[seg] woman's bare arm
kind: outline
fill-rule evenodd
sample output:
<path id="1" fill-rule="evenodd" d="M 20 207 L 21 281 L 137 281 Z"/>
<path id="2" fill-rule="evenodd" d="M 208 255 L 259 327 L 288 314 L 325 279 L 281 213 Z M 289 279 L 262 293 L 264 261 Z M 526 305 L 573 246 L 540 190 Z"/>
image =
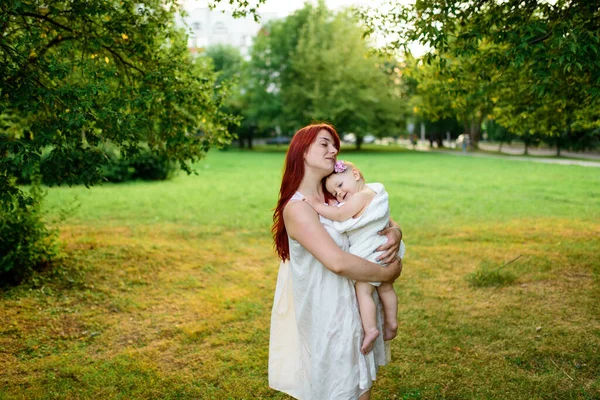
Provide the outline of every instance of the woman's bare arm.
<path id="1" fill-rule="evenodd" d="M 301 201 L 294 201 L 287 204 L 284 209 L 283 216 L 287 232 L 290 237 L 298 242 L 328 269 L 337 274 L 359 281 L 390 281 L 396 279 L 400 274 L 402 266 L 400 260 L 390 263 L 385 269 L 380 265 L 343 251 L 336 245 L 319 220 L 318 215 L 309 205 Z"/>

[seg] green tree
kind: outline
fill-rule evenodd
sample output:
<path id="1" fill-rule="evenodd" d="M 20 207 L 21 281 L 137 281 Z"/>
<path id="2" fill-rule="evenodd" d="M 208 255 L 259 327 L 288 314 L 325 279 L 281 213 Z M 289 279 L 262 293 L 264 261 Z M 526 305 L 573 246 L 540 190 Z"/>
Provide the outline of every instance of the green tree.
<path id="1" fill-rule="evenodd" d="M 600 77 L 600 9 L 598 1 L 571 1 L 541 2 L 533 0 L 506 0 L 468 1 L 424 0 L 405 6 L 393 2 L 376 10 L 363 10 L 361 15 L 371 32 L 386 30 L 389 48 L 406 52 L 410 43 L 419 42 L 431 50 L 422 58 L 444 70 L 452 66 L 452 59 L 467 59 L 475 65 L 484 66 L 483 71 L 495 71 L 497 75 L 494 113 L 504 126 L 520 134 L 531 131 L 535 124 L 538 133 L 551 137 L 570 139 L 578 126 L 588 126 L 588 132 L 597 132 L 599 122 L 595 111 L 600 108 L 600 91 L 598 84 Z M 471 75 L 464 74 L 465 80 Z"/>
<path id="2" fill-rule="evenodd" d="M 244 101 L 245 107 L 243 124 L 248 122 L 262 132 L 274 131 L 278 126 L 285 132 L 291 132 L 300 125 L 289 120 L 283 113 L 283 106 L 281 92 L 294 77 L 294 72 L 291 67 L 290 56 L 296 51 L 302 27 L 306 24 L 313 6 L 306 6 L 302 9 L 298 10 L 284 19 L 269 21 L 259 32 L 255 38 L 250 54 L 251 55 L 247 68 L 244 72 L 244 86 L 245 92 Z"/>
<path id="3" fill-rule="evenodd" d="M 190 161 L 197 160 L 212 146 L 227 143 L 231 137 L 226 128 L 232 118 L 220 109 L 228 90 L 226 86 L 215 86 L 215 76 L 206 63 L 194 61 L 187 50 L 185 32 L 175 27 L 174 18 L 179 11 L 177 1 L 149 0 L 144 1 L 54 0 L 43 2 L 8 0 L 0 4 L 0 113 L 2 120 L 11 122 L 0 127 L 0 201 L 4 207 L 11 208 L 16 197 L 24 204 L 28 197 L 15 186 L 11 177 L 39 162 L 42 149 L 49 149 L 50 155 L 44 165 L 56 184 L 94 184 L 102 179 L 101 167 L 108 162 L 102 148 L 108 141 L 120 149 L 124 158 L 136 155 L 142 146 L 147 146 L 156 153 L 178 162 L 183 169 L 190 171 Z"/>
<path id="4" fill-rule="evenodd" d="M 240 117 L 244 114 L 245 105 L 243 93 L 245 84 L 244 81 L 245 75 L 243 71 L 247 68 L 246 63 L 241 54 L 239 49 L 230 45 L 215 45 L 206 49 L 202 56 L 209 58 L 214 71 L 217 73 L 217 78 L 216 85 L 219 86 L 223 84 L 231 85 L 230 94 L 224 102 L 222 109 L 226 113 Z M 241 125 L 238 120 L 232 121 L 228 124 L 228 130 L 236 135 L 239 140 L 240 148 L 247 142 L 249 148 L 252 148 L 252 141 L 255 132 L 249 124 L 250 121 L 246 118 L 241 118 Z"/>
<path id="5" fill-rule="evenodd" d="M 416 81 L 416 88 L 412 102 L 417 113 L 434 122 L 448 117 L 455 118 L 463 124 L 463 133 L 468 133 L 472 143 L 475 147 L 480 140 L 482 123 L 487 116 L 491 113 L 494 105 L 492 98 L 496 82 L 494 71 L 479 63 L 474 58 L 449 56 L 444 69 L 435 64 L 429 64 L 423 60 L 410 60 L 405 73 Z"/>
<path id="6" fill-rule="evenodd" d="M 372 54 L 369 47 L 362 36 L 363 32 L 349 12 L 332 13 L 322 2 L 315 6 L 308 5 L 284 20 L 270 23 L 256 39 L 249 70 L 252 77 L 248 90 L 248 96 L 253 99 L 253 115 L 260 115 L 286 131 L 292 131 L 312 120 L 325 120 L 333 123 L 340 132 L 354 132 L 358 138 L 356 145 L 360 146 L 362 137 L 368 133 L 393 135 L 400 125 L 404 114 L 404 103 L 399 94 L 398 69 L 393 68 L 389 60 Z"/>
<path id="7" fill-rule="evenodd" d="M 208 57 L 212 60 L 213 70 L 218 73 L 217 84 L 219 84 L 224 81 L 233 81 L 237 84 L 240 78 L 241 70 L 243 68 L 244 62 L 239 49 L 230 45 L 219 44 L 207 48 L 203 54 L 203 56 Z"/>

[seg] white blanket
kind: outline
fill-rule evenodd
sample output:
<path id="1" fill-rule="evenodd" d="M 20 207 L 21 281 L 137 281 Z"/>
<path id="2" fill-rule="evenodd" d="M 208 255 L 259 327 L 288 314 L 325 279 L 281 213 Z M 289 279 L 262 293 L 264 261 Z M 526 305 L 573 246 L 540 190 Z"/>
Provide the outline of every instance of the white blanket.
<path id="1" fill-rule="evenodd" d="M 334 222 L 334 227 L 338 232 L 347 234 L 349 239 L 350 245 L 349 252 L 360 257 L 372 262 L 377 262 L 377 257 L 383 252 L 377 252 L 376 249 L 387 242 L 387 237 L 378 234 L 378 232 L 388 227 L 390 217 L 389 202 L 389 197 L 384 187 L 381 183 L 371 183 L 366 185 L 377 194 L 374 197 L 360 216 L 356 218 L 351 218 L 345 221 L 339 222 Z M 399 254 L 400 259 L 404 256 L 405 249 L 403 241 L 401 243 Z M 372 282 L 373 285 L 380 286 L 378 282 Z"/>

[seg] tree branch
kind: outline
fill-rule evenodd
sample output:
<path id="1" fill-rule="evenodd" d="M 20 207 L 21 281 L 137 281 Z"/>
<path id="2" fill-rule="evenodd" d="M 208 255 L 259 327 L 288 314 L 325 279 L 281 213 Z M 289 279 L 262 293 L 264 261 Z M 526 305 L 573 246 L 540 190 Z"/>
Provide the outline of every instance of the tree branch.
<path id="1" fill-rule="evenodd" d="M 72 36 L 67 36 L 63 37 L 59 35 L 59 36 L 54 39 L 48 43 L 45 47 L 40 50 L 38 54 L 38 58 L 40 58 L 51 48 L 55 46 L 64 41 L 66 41 L 74 39 L 74 37 Z"/>
<path id="2" fill-rule="evenodd" d="M 62 24 L 57 22 L 52 19 L 47 17 L 48 16 L 33 13 L 25 12 L 21 12 L 20 15 L 32 17 L 33 18 L 45 20 L 58 27 L 59 27 L 64 30 L 71 32 L 74 30 Z"/>
<path id="3" fill-rule="evenodd" d="M 127 66 L 145 75 L 145 71 L 125 60 L 123 58 L 121 55 L 110 47 L 106 45 L 102 45 L 102 47 L 108 51 L 116 57 L 117 57 L 122 64 Z"/>
<path id="4" fill-rule="evenodd" d="M 534 45 L 547 39 L 552 35 L 553 31 L 552 28 L 549 32 L 542 36 L 534 39 L 528 42 L 529 45 Z"/>
<path id="5" fill-rule="evenodd" d="M 66 31 L 73 32 L 73 29 L 70 28 L 44 15 L 34 13 L 26 12 L 22 12 L 21 15 L 43 20 L 47 21 L 52 24 Z M 107 45 L 102 45 L 102 49 L 103 48 L 108 51 L 116 57 L 122 64 L 139 72 L 145 74 L 143 70 L 131 63 L 127 61 L 116 51 Z"/>

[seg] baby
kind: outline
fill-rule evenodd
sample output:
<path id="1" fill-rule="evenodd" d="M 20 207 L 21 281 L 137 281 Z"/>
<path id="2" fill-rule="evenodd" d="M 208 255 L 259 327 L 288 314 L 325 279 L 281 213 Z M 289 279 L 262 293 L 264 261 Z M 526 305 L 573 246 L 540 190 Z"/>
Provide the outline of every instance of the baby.
<path id="1" fill-rule="evenodd" d="M 366 185 L 362 174 L 352 163 L 340 160 L 335 163 L 334 172 L 325 179 L 325 188 L 339 202 L 338 206 L 328 206 L 311 197 L 303 198 L 317 213 L 328 219 L 333 220 L 335 229 L 348 234 L 351 253 L 373 262 L 378 262 L 377 258 L 382 252 L 375 251 L 379 246 L 386 243 L 387 238 L 377 233 L 389 226 L 389 209 L 388 196 L 382 184 L 376 183 Z M 373 344 L 379 333 L 376 322 L 376 307 L 372 294 L 376 287 L 384 310 L 384 340 L 389 340 L 395 337 L 398 325 L 397 318 L 397 297 L 392 284 L 388 282 L 355 282 L 355 286 L 364 333 L 364 339 L 360 350 L 366 355 L 372 348 Z M 401 241 L 399 256 L 404 257 L 405 248 Z"/>

